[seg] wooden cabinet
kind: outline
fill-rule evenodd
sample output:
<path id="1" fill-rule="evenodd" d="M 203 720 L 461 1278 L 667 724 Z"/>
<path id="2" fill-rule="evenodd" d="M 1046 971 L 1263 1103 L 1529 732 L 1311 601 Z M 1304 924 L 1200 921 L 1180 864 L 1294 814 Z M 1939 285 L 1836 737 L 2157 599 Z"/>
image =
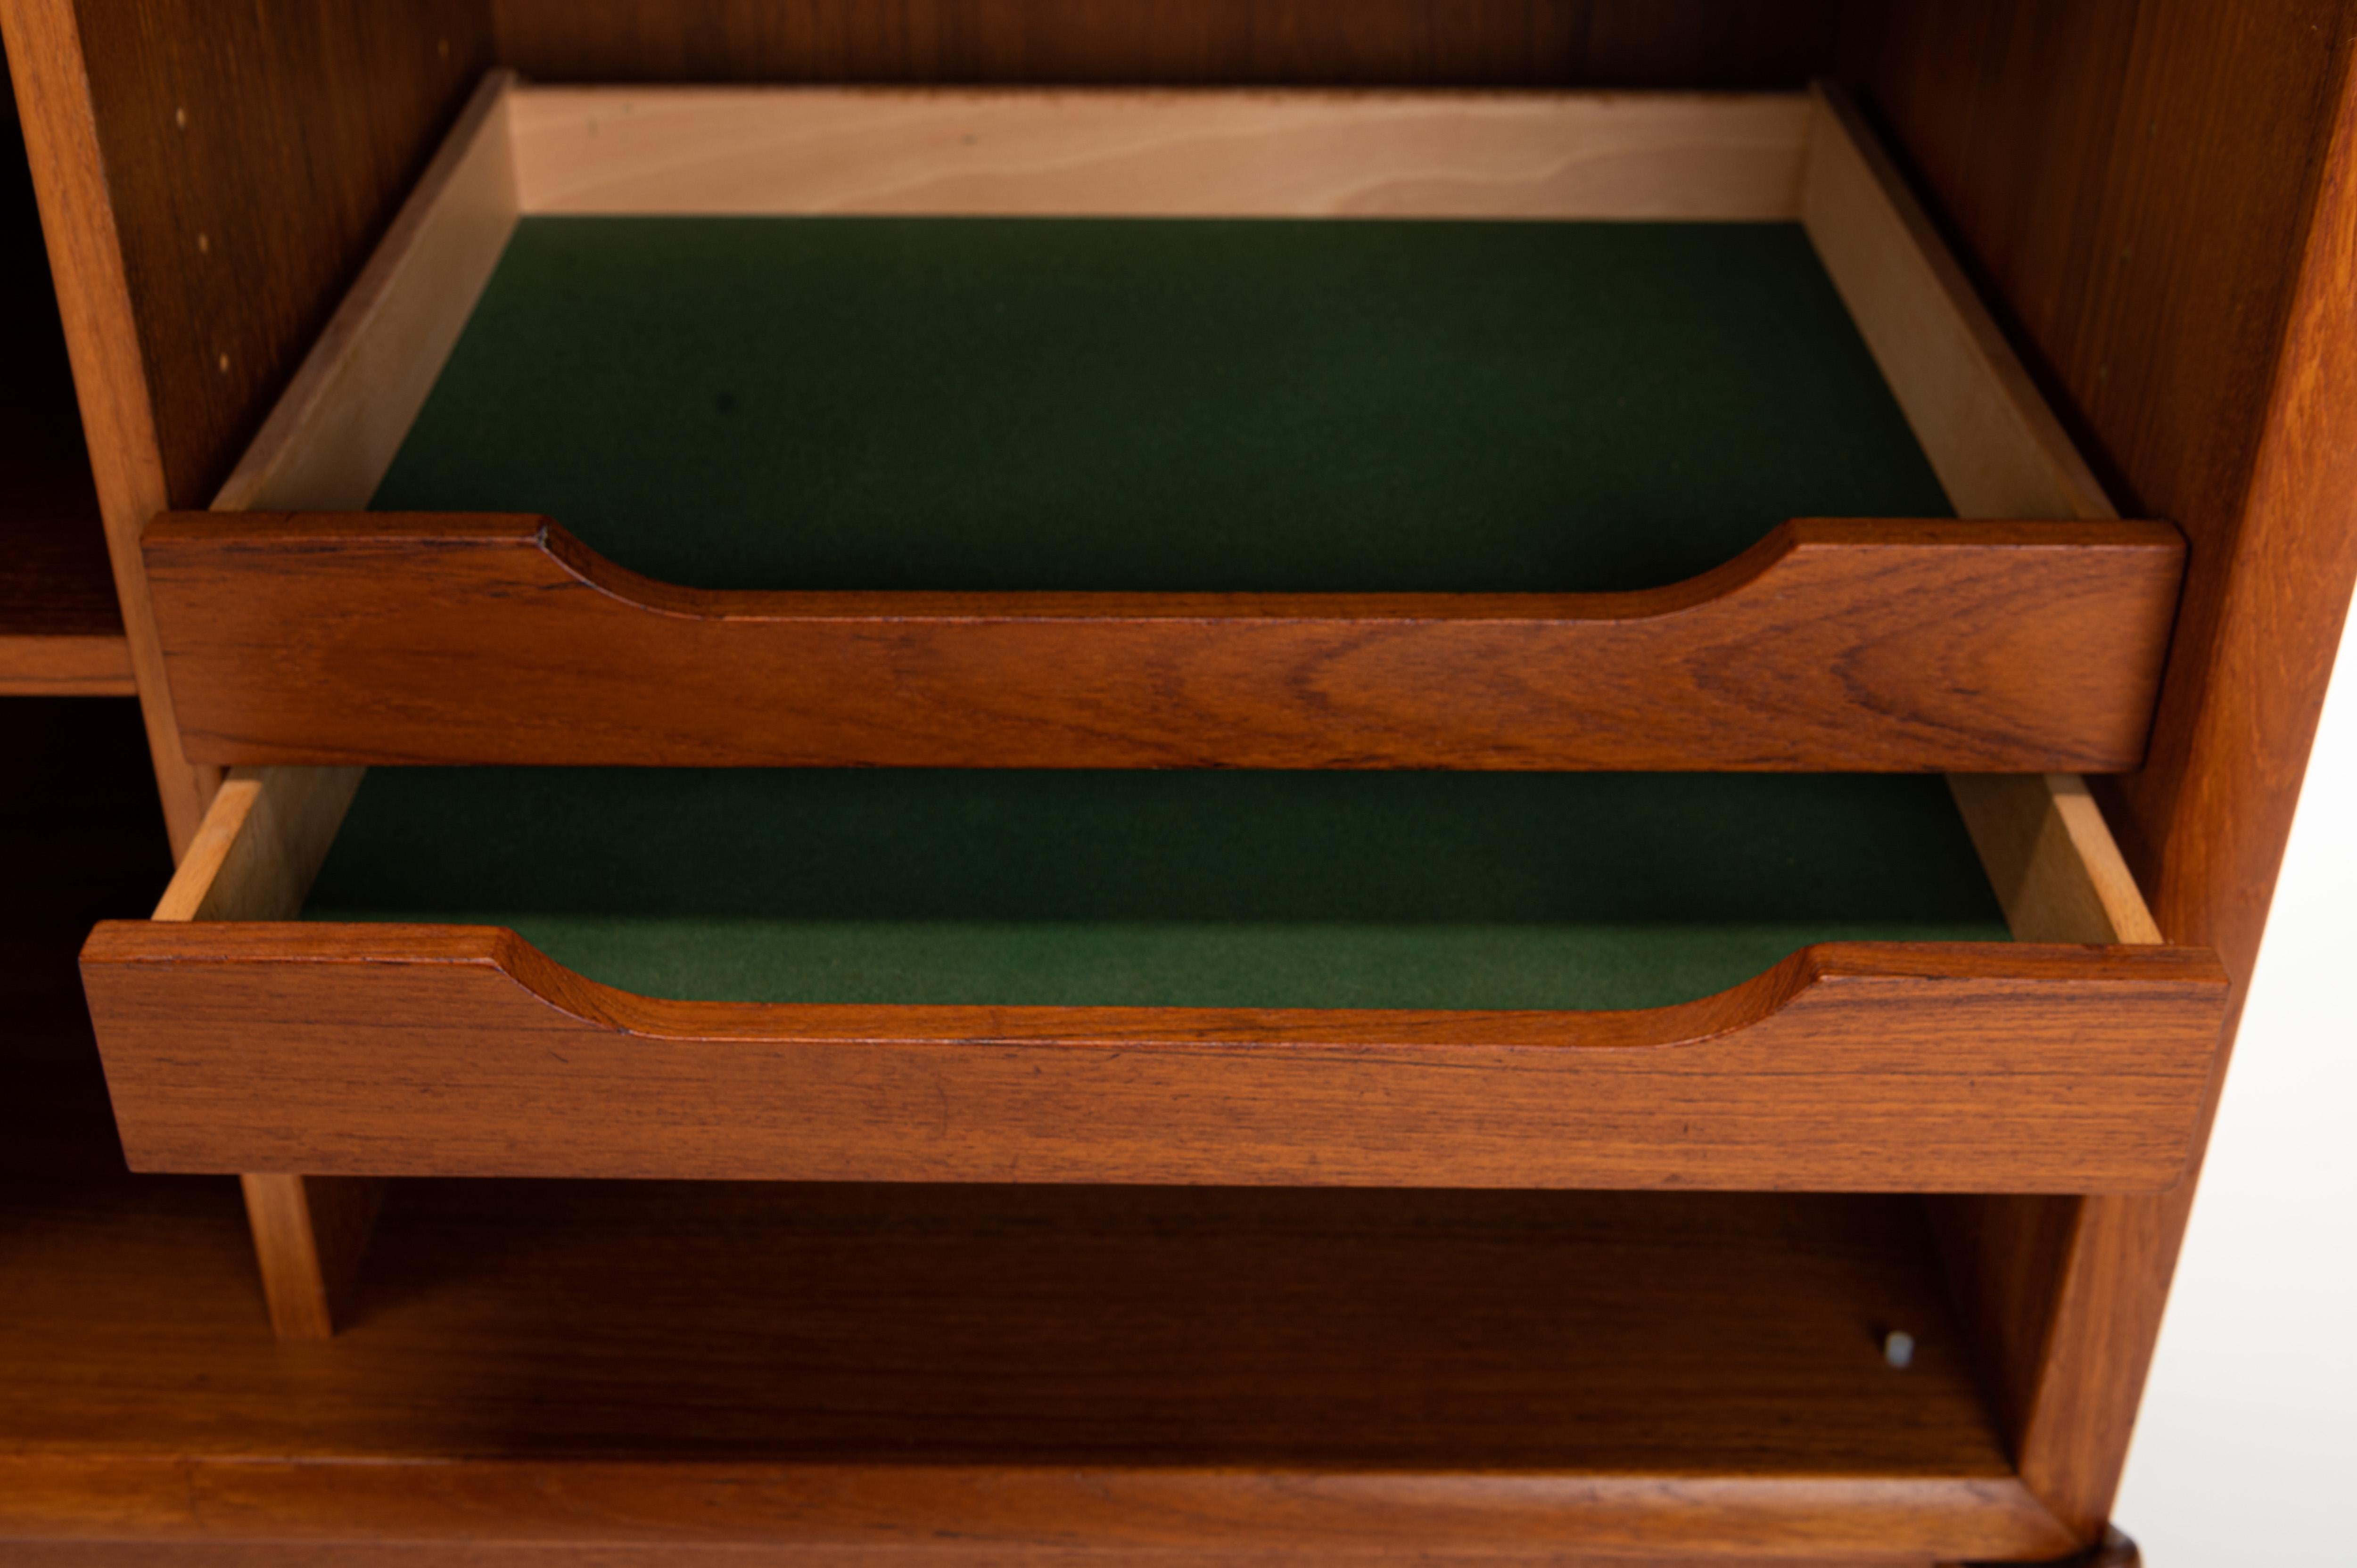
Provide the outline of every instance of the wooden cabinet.
<path id="1" fill-rule="evenodd" d="M 0 1338 L 16 1385 L 0 1533 L 49 1548 L 672 1558 L 707 1548 L 968 1558 L 2049 1561 L 2099 1542 L 2357 551 L 2336 424 L 2348 411 L 2347 7 L 1840 5 L 1132 6 L 445 4 L 309 12 L 11 0 L 1 5 L 179 874 L 153 919 L 101 925 L 81 961 L 124 1152 L 135 1170 L 39 1230 L 37 1310 Z M 221 1173 L 235 1172 L 263 1267 L 273 1346 Z"/>

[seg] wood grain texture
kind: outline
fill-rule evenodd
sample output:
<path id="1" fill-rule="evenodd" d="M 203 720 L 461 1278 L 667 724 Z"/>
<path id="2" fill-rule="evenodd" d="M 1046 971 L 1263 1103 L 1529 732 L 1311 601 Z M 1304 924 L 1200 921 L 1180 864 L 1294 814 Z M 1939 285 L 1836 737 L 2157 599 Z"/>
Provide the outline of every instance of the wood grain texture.
<path id="1" fill-rule="evenodd" d="M 273 1329 L 281 1339 L 327 1339 L 349 1315 L 362 1258 L 383 1192 L 383 1183 L 371 1177 L 329 1177 L 247 1173 L 240 1180 Z"/>
<path id="2" fill-rule="evenodd" d="M 11 94 L 0 122 L 0 342 L 8 345 L 5 367 L 0 367 L 0 695 L 130 695 L 135 689 L 86 450 L 21 130 Z"/>
<path id="3" fill-rule="evenodd" d="M 65 432 L 40 430 L 53 420 L 11 420 L 7 390 L 0 387 L 0 695 L 135 695 L 136 688 L 102 532 L 92 499 L 85 492 L 78 504 L 50 505 L 60 454 L 88 492 L 88 472 L 72 413 L 70 383 L 51 389 L 64 401 Z"/>
<path id="4" fill-rule="evenodd" d="M 42 642 L 57 645 L 49 657 L 62 664 L 76 659 L 119 680 L 122 695 L 131 694 L 131 667 L 102 530 L 91 495 L 69 383 L 53 389 L 64 402 L 64 430 L 56 430 L 56 417 L 0 423 L 0 642 L 20 650 L 0 658 L 0 680 L 27 671 Z M 65 479 L 76 469 L 84 493 L 76 502 Z M 0 416 L 10 415 L 9 398 L 0 394 Z M 69 476 L 55 472 L 70 464 Z"/>
<path id="5" fill-rule="evenodd" d="M 1927 1219 L 1936 1237 L 1960 1324 L 1975 1349 L 1985 1389 L 2012 1444 L 2020 1442 L 2037 1405 L 2058 1304 L 2056 1285 L 2071 1270 L 2086 1198 L 2071 1195 L 1931 1195 L 1924 1199 Z"/>
<path id="6" fill-rule="evenodd" d="M 136 687 L 127 644 L 120 634 L 0 631 L 0 696 L 135 696 Z M 47 579 L 14 576 L 7 585 L 41 590 Z"/>
<path id="7" fill-rule="evenodd" d="M 8 1308 L 0 1324 L 0 1555 L 12 1563 L 619 1563 L 798 1560 L 1375 1562 L 1481 1557 L 1612 1564 L 1743 1552 L 1879 1565 L 1951 1556 L 2050 1557 L 2061 1534 L 2010 1477 L 1910 1203 L 1882 1197 L 814 1187 L 422 1182 L 400 1185 L 387 1207 L 353 1321 L 332 1348 L 269 1339 L 233 1183 L 125 1174 L 92 1054 L 70 1076 L 16 1071 L 0 1103 L 0 1232 L 8 1236 Z M 46 918 L 70 983 L 69 919 L 135 907 L 163 875 L 154 808 L 127 886 L 91 905 L 92 850 L 128 836 L 123 791 L 100 764 L 140 766 L 132 747 L 64 735 L 59 762 L 0 782 L 39 806 L 0 821 L 11 865 L 38 867 L 47 897 L 10 906 Z M 1876 1348 L 1889 1325 L 1917 1334 L 1916 1363 L 1894 1374 Z M 78 993 L 67 993 L 64 1045 L 90 1052 Z"/>
<path id="8" fill-rule="evenodd" d="M 2357 449 L 2346 436 L 2357 416 L 2357 316 L 2347 304 L 2357 285 L 2357 78 L 2349 58 L 2355 16 L 2343 12 L 2337 33 L 2334 110 L 2323 122 L 2318 186 L 2234 547 L 2235 567 L 2220 598 L 2201 705 L 2185 718 L 2185 744 L 2123 784 L 2123 803 L 2157 847 L 2157 910 L 2164 929 L 2213 942 L 2241 985 L 2247 983 L 2357 572 Z M 2084 1528 L 2109 1511 L 2194 1192 L 2191 1181 L 2147 1201 L 2085 1199 L 2071 1268 L 2062 1275 L 2040 1383 L 2020 1447 L 2024 1476 L 2068 1523 Z M 2150 813 L 2182 760 L 2166 833 L 2152 833 Z M 2223 1059 L 2201 1115 L 2204 1147 Z"/>
<path id="9" fill-rule="evenodd" d="M 2117 515 L 1898 169 L 1846 92 L 1823 84 L 1813 93 L 1802 214 L 1811 239 L 1960 517 L 2105 519 Z"/>
<path id="10" fill-rule="evenodd" d="M 2167 531 L 2076 532 L 1807 522 L 1702 580 L 1618 599 L 1395 601 L 691 595 L 633 576 L 531 522 L 327 519 L 159 523 L 153 564 L 180 566 L 173 677 L 199 756 L 243 761 L 481 761 L 1004 766 L 1415 766 L 2117 770 L 2136 764 L 2175 589 Z M 1770 98 L 963 93 L 517 89 L 491 77 L 218 505 L 358 505 L 373 490 L 521 205 L 527 210 L 1331 211 L 1776 215 L 1795 210 L 1806 138 L 1815 235 L 1965 513 L 2019 499 L 2033 514 L 2104 513 L 2101 496 L 1862 124 L 1835 96 Z M 677 700 L 729 670 L 726 708 Z M 506 134 L 517 147 L 512 189 L 498 158 Z M 449 682 L 452 660 L 490 678 Z"/>
<path id="11" fill-rule="evenodd" d="M 2039 942 L 2159 944 L 2163 940 L 2084 781 L 2074 777 L 1951 776 L 1948 781 L 2017 940 Z M 2086 1200 L 2073 1196 L 1998 1195 L 1931 1196 L 1926 1211 L 1943 1255 L 1962 1326 L 1973 1342 L 1994 1402 L 2009 1433 L 2024 1434 L 2035 1406 L 2058 1305 L 2054 1287 L 2071 1268 Z"/>
<path id="12" fill-rule="evenodd" d="M 1787 217 L 1796 211 L 1808 106 L 1799 96 L 1396 95 L 1280 93 L 739 91 L 525 88 L 500 70 L 486 76 L 213 504 L 216 510 L 363 507 L 378 485 L 495 264 L 520 210 L 658 212 L 898 211 L 1683 217 Z"/>
<path id="13" fill-rule="evenodd" d="M 517 220 L 517 204 L 508 122 L 512 76 L 493 71 L 479 84 L 379 244 L 211 505 L 222 510 L 263 507 L 364 507 L 398 449 L 489 278 Z"/>
<path id="14" fill-rule="evenodd" d="M 157 922 L 288 919 L 298 912 L 360 782 L 362 768 L 233 770 L 221 785 L 151 918 Z M 347 1312 L 382 1187 L 374 1178 L 248 1173 L 242 1182 L 256 1261 L 272 1324 L 282 1338 L 328 1338 Z"/>
<path id="15" fill-rule="evenodd" d="M 873 1189 L 423 1183 L 395 1195 L 354 1324 L 332 1348 L 270 1341 L 234 1183 L 125 1174 L 71 963 L 88 919 L 151 904 L 169 868 L 136 716 L 120 704 L 39 704 L 21 718 L 0 852 L 15 874 L 6 954 L 38 951 L 45 1007 L 11 1014 L 9 1093 L 0 1096 L 0 1232 L 7 1238 L 0 1363 L 0 1557 L 10 1563 L 633 1563 L 890 1560 L 1323 1562 L 1508 1557 L 1625 1567 L 1678 1558 L 1571 1544 L 1583 1531 L 1646 1530 L 1712 1559 L 1709 1535 L 1897 1568 L 1870 1539 L 2034 1552 L 2056 1530 L 2008 1479 L 1908 1204 L 1889 1198 Z M 1908 1324 L 1924 1348 L 1903 1377 L 1881 1365 L 1875 1335 L 1885 1323 Z"/>
<path id="16" fill-rule="evenodd" d="M 2084 780 L 2066 774 L 2044 777 L 1951 775 L 1948 783 L 2018 941 L 2157 945 L 2163 940 Z"/>
<path id="17" fill-rule="evenodd" d="M 428 1554 L 601 1553 L 869 1552 L 868 1561 L 1189 1560 L 1488 1555 L 1554 1562 L 1719 1553 L 1805 1561 L 2054 1556 L 2064 1538 L 2015 1484 L 1950 1319 L 1912 1204 L 1887 1197 L 861 1187 L 426 1182 L 399 1187 L 382 1219 L 359 1316 L 332 1347 L 274 1344 L 261 1326 L 233 1186 L 128 1175 L 0 1187 L 0 1208 L 27 1283 L 0 1323 L 0 1369 L 16 1397 L 0 1405 L 0 1555 L 17 1562 L 27 1540 L 229 1552 L 248 1542 Z M 1896 1374 L 1877 1348 L 1889 1324 L 1918 1334 L 1919 1359 Z"/>
<path id="18" fill-rule="evenodd" d="M 165 681 L 136 544 L 139 530 L 168 502 L 165 464 L 126 266 L 122 226 L 100 137 L 94 84 L 86 67 L 83 35 L 72 0 L 0 0 L 0 29 L 39 211 L 130 661 L 137 687 L 168 832 L 177 852 L 192 836 L 219 779 L 218 770 L 186 759 Z"/>
<path id="19" fill-rule="evenodd" d="M 1005 1561 L 1414 1561 L 1418 1555 L 1618 1562 L 1714 1547 L 1888 1563 L 1894 1541 L 1975 1555 L 2047 1555 L 2060 1534 L 2014 1483 L 1944 1305 L 1913 1205 L 1892 1197 L 422 1182 L 395 1188 L 350 1325 L 332 1347 L 270 1340 L 232 1182 L 125 1174 L 92 1054 L 70 1079 L 17 1072 L 0 1103 L 0 1232 L 9 1239 L 0 1369 L 0 1559 L 27 1562 L 652 1562 L 816 1555 Z M 122 795 L 91 763 L 140 758 L 73 734 L 71 789 L 38 768 L 40 809 L 5 819 L 9 865 L 44 866 L 42 888 L 89 898 L 93 842 L 124 834 Z M 1878 1335 L 1895 1323 L 1918 1335 L 1921 1353 L 1903 1375 L 1881 1362 Z M 152 805 L 143 875 L 160 882 Z M 58 1015 L 90 1052 L 79 1004 Z M 1580 1545 L 1639 1535 L 1648 1549 Z M 78 853 L 50 857 L 62 823 Z"/>
<path id="20" fill-rule="evenodd" d="M 1846 23 L 1858 7 L 1843 0 L 1799 0 L 1767 9 L 1740 0 L 1364 0 L 1341 10 L 1316 0 L 1195 0 L 1182 7 L 1142 6 L 1119 0 L 916 0 L 882 8 L 851 0 L 819 0 L 785 8 L 756 0 L 676 0 L 657 7 L 622 0 L 496 0 L 498 58 L 536 78 L 571 81 L 777 81 L 1393 85 L 1796 88 L 1846 56 Z"/>
<path id="21" fill-rule="evenodd" d="M 299 1563 L 346 1565 L 439 1562 L 463 1539 L 468 1563 L 647 1565 L 744 1560 L 839 1568 L 897 1563 L 1215 1563 L 1265 1568 L 1295 1563 L 1532 1563 L 1560 1568 L 1690 1568 L 1732 1562 L 1898 1568 L 1932 1560 L 1888 1549 L 1918 1540 L 2016 1561 L 2046 1560 L 2069 1540 L 2013 1480 L 1717 1480 L 1671 1477 L 1348 1476 L 1066 1468 L 635 1464 L 308 1466 L 231 1463 L 0 1462 L 0 1477 L 39 1497 L 104 1498 L 102 1520 L 70 1519 L 14 1563 Z"/>
<path id="22" fill-rule="evenodd" d="M 739 765 L 1368 767 L 2028 770 L 2130 767 L 2137 757 L 2176 593 L 2180 542 L 2167 526 L 1811 520 L 1788 524 L 1737 561 L 1681 585 L 1623 595 L 753 594 L 681 590 L 614 567 L 542 518 L 458 514 L 185 515 L 157 519 L 145 543 L 172 680 L 191 753 L 213 761 Z"/>
<path id="23" fill-rule="evenodd" d="M 2187 591 L 2152 763 L 2122 785 L 2115 815 L 2126 850 L 2172 937 L 2214 926 L 2246 974 L 2356 562 L 2344 489 L 2329 481 L 2339 447 L 2316 437 L 2339 412 L 2330 380 L 2343 236 L 2324 199 L 2336 194 L 2349 5 L 2334 0 L 2246 11 L 2147 0 L 2136 6 L 1900 7 L 1876 72 L 1878 101 L 2080 420 L 2147 510 L 2178 521 L 2192 542 Z M 2258 467 L 2263 442 L 2279 465 L 2270 480 Z"/>
<path id="24" fill-rule="evenodd" d="M 181 755 L 135 545 L 139 528 L 168 504 L 199 505 L 216 486 L 393 204 L 414 178 L 444 120 L 488 60 L 489 16 L 468 0 L 318 8 L 291 0 L 226 10 L 196 0 L 8 0 L 0 14 L 59 291 L 129 647 L 175 846 L 193 836 L 219 775 Z"/>
<path id="25" fill-rule="evenodd" d="M 2061 1533 L 2009 1477 L 1910 1203 L 1891 1197 L 421 1182 L 394 1190 L 351 1325 L 331 1348 L 270 1340 L 234 1183 L 125 1174 L 76 992 L 51 1074 L 16 1069 L 0 1105 L 0 1230 L 9 1240 L 0 1337 L 0 1558 L 15 1563 L 674 1563 L 687 1561 L 1225 1562 L 1515 1560 L 1612 1565 L 1752 1552 L 1895 1566 L 1932 1553 L 2050 1556 Z M 142 765 L 133 746 L 77 745 L 67 768 L 37 770 L 48 809 L 5 819 L 10 865 L 34 860 L 63 899 L 91 898 L 93 844 L 119 843 L 128 813 L 96 760 Z M 163 875 L 151 803 L 145 855 L 95 912 L 130 907 Z M 70 982 L 70 914 L 91 905 L 35 899 Z M 1894 1374 L 1877 1348 L 1890 1324 L 1918 1335 L 1916 1363 Z"/>
<path id="26" fill-rule="evenodd" d="M 473 0 L 363 0 L 325 11 L 303 0 L 270 0 L 228 9 L 199 0 L 81 0 L 74 9 L 89 70 L 90 101 L 121 245 L 127 299 L 152 396 L 166 505 L 203 506 L 219 487 L 430 159 L 438 140 L 489 64 L 489 20 Z"/>
<path id="27" fill-rule="evenodd" d="M 291 920 L 299 911 L 360 783 L 363 769 L 349 768 L 241 769 L 228 777 L 152 917 L 156 921 Z"/>
<path id="28" fill-rule="evenodd" d="M 2194 536 L 2199 616 L 2190 617 L 2163 724 L 2177 752 L 2136 784 L 2136 861 L 2173 891 L 2156 899 L 2172 936 L 2221 939 L 2238 974 L 2246 972 L 2307 732 L 2302 704 L 2320 689 L 2321 622 L 2337 615 L 2333 565 L 2350 533 L 2330 506 L 2353 492 L 2292 462 L 2272 487 L 2250 485 L 2281 324 L 2293 317 L 2280 258 L 2298 248 L 2319 161 L 2303 153 L 2340 77 L 2347 7 L 2335 3 L 2234 7 L 2146 5 L 1900 6 L 1917 27 L 1910 66 L 1885 68 L 1883 101 L 1938 134 L 1906 134 L 1979 257 L 2026 322 L 2044 360 L 2144 507 L 2185 520 Z M 2143 1362 L 2133 1335 L 2097 1314 L 2087 1320 L 2122 1342 L 2132 1385 Z M 2131 1313 L 2157 1312 L 2150 1246 L 2134 1262 L 2148 1287 L 2129 1296 Z M 2314 418 L 2278 455 L 2330 456 Z M 2158 1238 L 2163 1279 L 2175 1238 L 2165 1225 Z M 662 64 L 661 51 L 623 48 L 632 60 Z M 2126 1440 L 2124 1420 L 2107 1424 L 2115 1455 Z"/>
<path id="29" fill-rule="evenodd" d="M 2223 9 L 2179 0 L 2144 0 L 2134 5 L 1894 6 L 1872 74 L 1875 93 L 1984 274 L 2010 304 L 2044 373 L 2137 509 L 2173 518 L 2190 540 L 2188 583 L 2147 767 L 2104 791 L 2126 851 L 2169 938 L 2214 943 L 2239 986 L 2249 976 L 2357 564 L 2357 461 L 2344 435 L 2357 412 L 2357 324 L 2345 306 L 2357 263 L 2349 48 L 2357 12 L 2341 0 Z M 2083 1538 L 2091 1538 L 2115 1491 L 2193 1187 L 2147 1201 L 2090 1200 L 2069 1217 L 2070 1246 L 2046 1283 L 2047 1315 L 2027 1320 L 2038 1340 L 2009 1358 L 2024 1393 L 2017 1440 L 2026 1478 Z"/>
<path id="30" fill-rule="evenodd" d="M 1796 95 L 1351 93 L 1348 92 L 893 91 L 811 88 L 524 88 L 511 106 L 517 196 L 528 214 L 914 213 L 918 215 L 1776 220 L 1797 215 L 1809 105 Z"/>
<path id="31" fill-rule="evenodd" d="M 2174 1182 L 2214 1044 L 2222 985 L 2211 959 L 2185 950 L 1839 943 L 1806 949 L 1764 976 L 1701 1003 L 1628 1013 L 770 1005 L 648 1000 L 587 982 L 498 927 L 128 922 L 100 926 L 83 952 L 84 978 L 129 1159 L 141 1170 L 293 1169 L 329 1174 L 661 1176 L 836 1180 L 1185 1182 L 1889 1190 L 2134 1190 Z"/>
<path id="32" fill-rule="evenodd" d="M 19 418 L 13 403 L 32 401 L 32 388 L 0 389 L 0 684 L 37 681 L 109 688 L 86 694 L 133 695 L 133 671 L 105 543 L 73 409 L 70 381 L 48 389 L 63 403 Z M 16 694 L 40 694 L 44 687 L 29 685 Z"/>

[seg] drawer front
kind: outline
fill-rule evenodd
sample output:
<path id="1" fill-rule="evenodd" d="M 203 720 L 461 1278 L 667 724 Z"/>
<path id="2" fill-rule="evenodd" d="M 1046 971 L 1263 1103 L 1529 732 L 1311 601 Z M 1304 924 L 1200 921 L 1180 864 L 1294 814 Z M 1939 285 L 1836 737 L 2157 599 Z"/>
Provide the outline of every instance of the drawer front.
<path id="1" fill-rule="evenodd" d="M 2123 770 L 2140 762 L 2182 568 L 2182 539 L 2167 524 L 1810 520 L 1790 523 L 1727 566 L 1668 589 L 1598 595 L 824 594 L 701 592 L 650 581 L 599 559 L 544 518 L 492 514 L 184 514 L 151 523 L 143 544 L 178 714 L 190 757 L 221 764 L 499 763 L 534 765 L 1373 768 L 1974 771 Z"/>
<path id="2" fill-rule="evenodd" d="M 498 927 L 289 922 L 357 780 L 354 770 L 281 769 L 234 778 L 156 920 L 102 925 L 84 952 L 85 981 L 130 1160 L 141 1168 L 371 1174 L 2019 1191 L 2156 1191 L 2179 1176 L 2216 1047 L 2226 981 L 2211 954 L 2152 944 L 1841 943 L 1810 947 L 1757 978 L 1696 1003 L 1621 1012 L 788 1004 L 649 1000 L 587 980 Z M 2072 852 L 2033 816 L 2022 855 Z M 1982 811 L 1984 853 L 2009 854 L 2002 813 Z"/>

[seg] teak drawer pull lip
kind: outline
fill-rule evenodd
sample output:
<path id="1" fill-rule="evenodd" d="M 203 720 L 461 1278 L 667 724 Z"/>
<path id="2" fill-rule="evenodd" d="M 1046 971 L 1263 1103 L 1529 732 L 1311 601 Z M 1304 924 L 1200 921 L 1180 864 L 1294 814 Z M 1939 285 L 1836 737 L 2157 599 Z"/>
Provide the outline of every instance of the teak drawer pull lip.
<path id="1" fill-rule="evenodd" d="M 142 542 L 176 703 L 191 757 L 231 765 L 382 763 L 731 766 L 1411 768 L 2027 772 L 2126 770 L 2141 760 L 2182 569 L 2183 540 L 2162 521 L 1803 519 L 1787 521 L 1738 558 L 1677 585 L 1614 594 L 705 591 L 655 581 L 605 560 L 547 519 L 526 514 L 163 513 Z"/>
<path id="2" fill-rule="evenodd" d="M 1384 1049 L 1469 1045 L 1518 1050 L 1655 1050 L 1703 1046 L 1767 1021 L 1825 988 L 1890 982 L 1912 987 L 1977 982 L 2224 985 L 2224 973 L 2209 950 L 2139 945 L 1921 942 L 1828 942 L 1805 945 L 1767 970 L 1712 995 L 1656 1007 L 1619 1009 L 1417 1009 L 1102 1005 L 721 1003 L 654 998 L 607 985 L 556 961 L 510 928 L 397 922 L 102 921 L 84 948 L 84 963 L 239 963 L 478 966 L 493 970 L 550 1008 L 583 1025 L 650 1041 L 782 1041 L 1178 1048 L 1280 1045 L 1291 1047 Z"/>
<path id="3" fill-rule="evenodd" d="M 2158 1190 L 2180 1174 L 2224 1007 L 2225 976 L 2208 952 L 2168 948 L 1876 943 L 1819 945 L 1716 997 L 1652 1011 L 1588 1013 L 754 1004 L 647 999 L 588 982 L 501 928 L 221 921 L 102 924 L 83 951 L 83 975 L 127 1154 L 141 1169 L 295 1169 L 315 1174 L 1761 1188 L 1837 1190 Z"/>
<path id="4" fill-rule="evenodd" d="M 2183 535 L 2167 521 L 1813 518 L 1789 519 L 1732 560 L 1667 585 L 1611 592 L 1482 592 L 872 590 L 730 590 L 686 587 L 638 573 L 602 555 L 548 517 L 530 513 L 221 512 L 181 511 L 157 514 L 143 536 L 143 547 L 160 566 L 205 556 L 331 556 L 349 551 L 429 555 L 465 551 L 528 552 L 542 555 L 572 580 L 634 610 L 705 621 L 845 620 L 964 622 L 1049 620 L 1629 622 L 1673 618 L 1758 596 L 1820 591 L 1803 556 L 1906 552 L 2003 554 L 2110 553 L 2124 572 L 2141 564 L 2181 569 Z M 1857 565 L 1829 568 L 1851 575 Z"/>

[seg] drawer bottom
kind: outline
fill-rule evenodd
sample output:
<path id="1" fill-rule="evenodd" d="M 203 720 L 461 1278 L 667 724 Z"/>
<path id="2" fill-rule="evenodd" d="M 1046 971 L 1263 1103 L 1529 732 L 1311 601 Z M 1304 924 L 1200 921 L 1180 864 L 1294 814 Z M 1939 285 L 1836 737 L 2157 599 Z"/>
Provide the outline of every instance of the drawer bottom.
<path id="1" fill-rule="evenodd" d="M 1947 789 L 1938 778 L 1887 776 L 484 768 L 372 769 L 364 779 L 303 908 L 306 919 L 504 927 L 587 979 L 646 996 L 730 1003 L 1245 1008 L 1616 1009 L 1688 1003 L 1753 979 L 1805 945 L 1830 941 L 2006 942 L 2005 917 Z"/>

